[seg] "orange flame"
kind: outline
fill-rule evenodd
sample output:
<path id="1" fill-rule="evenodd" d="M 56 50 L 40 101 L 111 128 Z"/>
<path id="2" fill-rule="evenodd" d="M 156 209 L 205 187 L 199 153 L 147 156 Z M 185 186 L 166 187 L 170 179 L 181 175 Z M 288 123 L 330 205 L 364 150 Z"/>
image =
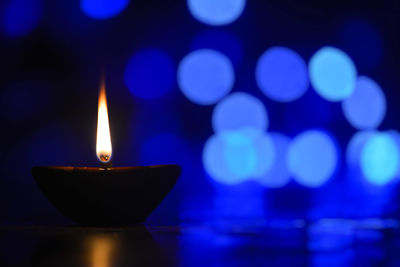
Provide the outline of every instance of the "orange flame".
<path id="1" fill-rule="evenodd" d="M 107 105 L 107 101 L 105 87 L 104 79 L 102 79 L 100 87 L 98 102 L 98 113 L 97 128 L 96 151 L 97 156 L 99 160 L 103 163 L 107 163 L 111 160 L 112 152 L 111 137 L 110 132 L 108 112 Z"/>

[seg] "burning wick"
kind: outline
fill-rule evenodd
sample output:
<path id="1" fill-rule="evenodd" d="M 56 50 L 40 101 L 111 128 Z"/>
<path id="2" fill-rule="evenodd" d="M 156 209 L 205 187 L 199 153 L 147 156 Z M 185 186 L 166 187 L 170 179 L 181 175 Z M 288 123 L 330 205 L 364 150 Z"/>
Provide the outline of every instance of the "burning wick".
<path id="1" fill-rule="evenodd" d="M 96 151 L 97 156 L 103 168 L 107 168 L 111 167 L 111 163 L 112 149 L 110 132 L 108 112 L 107 106 L 107 102 L 104 79 L 102 79 L 100 86 L 98 102 L 98 113 L 97 128 Z"/>

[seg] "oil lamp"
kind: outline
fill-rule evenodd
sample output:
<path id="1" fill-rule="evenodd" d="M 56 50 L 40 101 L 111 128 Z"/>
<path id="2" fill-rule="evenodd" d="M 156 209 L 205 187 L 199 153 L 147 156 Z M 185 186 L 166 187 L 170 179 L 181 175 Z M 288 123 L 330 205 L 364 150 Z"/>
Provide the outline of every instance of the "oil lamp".
<path id="1" fill-rule="evenodd" d="M 161 202 L 175 184 L 182 169 L 177 165 L 163 165 L 139 167 L 111 167 L 112 147 L 107 106 L 107 101 L 104 80 L 102 80 L 99 92 L 96 149 L 96 153 L 101 165 L 97 167 L 70 167 L 48 166 L 37 166 L 32 168 L 32 174 L 41 191 L 58 210 L 67 217 L 78 224 L 92 226 L 129 226 L 143 222 L 146 218 Z"/>

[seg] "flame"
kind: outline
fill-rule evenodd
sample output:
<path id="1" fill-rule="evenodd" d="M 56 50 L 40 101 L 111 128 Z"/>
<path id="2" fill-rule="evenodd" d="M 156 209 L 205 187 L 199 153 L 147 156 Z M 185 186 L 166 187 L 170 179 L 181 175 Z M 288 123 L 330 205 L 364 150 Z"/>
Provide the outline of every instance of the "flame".
<path id="1" fill-rule="evenodd" d="M 98 101 L 98 113 L 97 128 L 96 151 L 97 156 L 99 160 L 103 163 L 108 163 L 111 159 L 112 153 L 112 149 L 110 132 L 108 112 L 107 106 L 107 102 L 104 79 L 101 82 Z"/>

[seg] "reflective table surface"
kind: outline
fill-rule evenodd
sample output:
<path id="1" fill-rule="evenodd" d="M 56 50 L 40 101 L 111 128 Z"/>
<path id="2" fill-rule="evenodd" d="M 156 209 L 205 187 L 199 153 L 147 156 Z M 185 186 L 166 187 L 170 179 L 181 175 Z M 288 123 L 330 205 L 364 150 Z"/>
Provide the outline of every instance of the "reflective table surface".
<path id="1" fill-rule="evenodd" d="M 351 265 L 364 266 L 379 265 L 400 266 L 400 233 L 399 223 L 395 220 L 370 219 L 361 221 L 336 219 L 326 219 L 311 223 L 300 220 L 286 221 L 258 221 L 249 223 L 219 222 L 196 224 L 183 224 L 179 226 L 139 226 L 127 228 L 94 228 L 74 226 L 0 226 L 1 266 L 91 266 L 96 267 L 119 266 L 261 266 L 270 265 L 293 266 L 346 266 Z"/>

